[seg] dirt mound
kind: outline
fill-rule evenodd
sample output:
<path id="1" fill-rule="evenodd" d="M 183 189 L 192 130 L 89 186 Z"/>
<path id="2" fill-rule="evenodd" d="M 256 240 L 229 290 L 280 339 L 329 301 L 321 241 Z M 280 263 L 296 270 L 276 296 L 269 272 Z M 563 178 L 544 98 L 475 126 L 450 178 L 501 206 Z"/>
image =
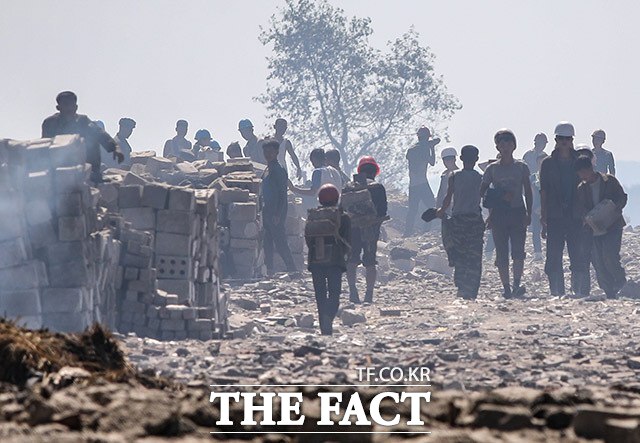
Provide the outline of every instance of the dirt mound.
<path id="1" fill-rule="evenodd" d="M 127 361 L 117 341 L 108 330 L 97 324 L 78 334 L 69 334 L 53 333 L 46 330 L 31 330 L 19 327 L 10 321 L 0 319 L 0 382 L 23 385 L 32 377 L 40 378 L 46 374 L 54 373 L 65 367 L 81 368 L 89 373 L 92 378 L 101 378 L 110 381 L 124 382 L 135 379 L 148 386 L 163 387 L 166 383 L 137 372 Z"/>

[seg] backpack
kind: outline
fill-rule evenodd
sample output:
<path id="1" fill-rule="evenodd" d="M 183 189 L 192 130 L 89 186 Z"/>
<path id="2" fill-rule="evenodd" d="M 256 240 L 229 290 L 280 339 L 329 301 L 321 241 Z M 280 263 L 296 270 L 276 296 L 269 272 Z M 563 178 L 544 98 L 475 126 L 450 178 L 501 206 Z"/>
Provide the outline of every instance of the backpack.
<path id="1" fill-rule="evenodd" d="M 307 241 L 312 247 L 309 248 L 309 263 L 320 264 L 329 264 L 333 258 L 333 248 L 341 246 L 337 242 L 342 241 L 339 233 L 342 215 L 342 211 L 337 207 L 320 207 L 308 209 L 307 220 L 305 226 L 305 237 Z M 334 242 L 328 242 L 327 239 L 334 239 Z"/>
<path id="2" fill-rule="evenodd" d="M 377 210 L 372 200 L 369 190 L 369 183 L 365 184 L 356 182 L 350 182 L 343 190 L 341 197 L 341 205 L 351 218 L 353 226 L 360 228 L 368 227 L 376 224 L 380 222 L 380 218 L 378 215 Z"/>

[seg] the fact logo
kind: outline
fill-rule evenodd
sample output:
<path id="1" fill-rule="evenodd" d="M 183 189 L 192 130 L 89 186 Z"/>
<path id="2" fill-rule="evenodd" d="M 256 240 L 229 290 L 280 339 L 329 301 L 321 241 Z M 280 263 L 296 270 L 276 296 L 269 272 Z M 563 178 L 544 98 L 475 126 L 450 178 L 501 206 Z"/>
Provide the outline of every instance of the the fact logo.
<path id="1" fill-rule="evenodd" d="M 278 427 L 286 427 L 286 432 L 296 432 L 296 428 L 308 430 L 313 429 L 318 433 L 324 432 L 323 428 L 345 427 L 344 431 L 351 432 L 353 428 L 370 429 L 374 426 L 389 427 L 401 425 L 421 427 L 422 433 L 429 433 L 422 430 L 425 423 L 421 418 L 423 407 L 431 401 L 431 392 L 426 390 L 431 384 L 392 385 L 368 384 L 364 385 L 253 385 L 221 386 L 213 385 L 209 401 L 219 408 L 219 416 L 216 422 L 216 426 L 223 428 L 244 429 L 248 427 L 253 430 L 238 431 L 234 433 L 254 433 L 257 426 L 278 432 Z M 381 375 L 392 374 L 394 369 L 384 368 L 370 371 L 359 369 L 359 379 L 368 379 L 373 373 Z M 305 401 L 313 405 L 314 414 L 305 415 Z M 357 390 L 362 387 L 367 389 L 367 395 L 362 395 Z"/>

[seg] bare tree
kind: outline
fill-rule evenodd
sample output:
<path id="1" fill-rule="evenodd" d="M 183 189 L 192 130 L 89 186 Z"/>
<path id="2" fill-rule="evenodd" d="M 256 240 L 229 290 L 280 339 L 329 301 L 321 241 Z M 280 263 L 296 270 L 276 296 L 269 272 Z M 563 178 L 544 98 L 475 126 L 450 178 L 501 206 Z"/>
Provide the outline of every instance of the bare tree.
<path id="1" fill-rule="evenodd" d="M 273 55 L 268 58 L 269 73 L 266 93 L 256 99 L 266 105 L 272 116 L 282 116 L 291 120 L 294 138 L 307 149 L 330 145 L 340 151 L 347 171 L 351 170 L 361 155 L 374 155 L 384 166 L 387 178 L 402 179 L 405 168 L 404 152 L 407 147 L 407 134 L 413 135 L 421 124 L 431 125 L 448 120 L 461 107 L 457 99 L 448 92 L 441 77 L 434 74 L 434 56 L 430 49 L 420 44 L 418 34 L 413 28 L 399 38 L 389 43 L 386 51 L 377 50 L 370 45 L 369 38 L 373 31 L 370 18 L 347 18 L 343 10 L 332 6 L 325 1 L 299 0 L 287 0 L 272 18 L 268 27 L 261 30 L 260 40 L 265 45 L 273 45 Z"/>

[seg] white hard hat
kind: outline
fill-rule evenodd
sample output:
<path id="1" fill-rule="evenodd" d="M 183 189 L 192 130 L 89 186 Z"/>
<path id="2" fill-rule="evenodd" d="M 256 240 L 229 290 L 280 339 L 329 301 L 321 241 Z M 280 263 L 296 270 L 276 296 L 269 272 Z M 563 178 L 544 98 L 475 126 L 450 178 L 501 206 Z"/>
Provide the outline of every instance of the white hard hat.
<path id="1" fill-rule="evenodd" d="M 447 147 L 449 148 L 444 148 L 441 152 L 441 158 L 443 159 L 447 157 L 457 157 L 457 153 L 456 149 L 452 147 Z"/>
<path id="2" fill-rule="evenodd" d="M 575 132 L 574 127 L 571 123 L 564 121 L 559 123 L 558 123 L 555 128 L 554 134 L 557 136 L 566 137 L 573 137 L 575 136 Z"/>

